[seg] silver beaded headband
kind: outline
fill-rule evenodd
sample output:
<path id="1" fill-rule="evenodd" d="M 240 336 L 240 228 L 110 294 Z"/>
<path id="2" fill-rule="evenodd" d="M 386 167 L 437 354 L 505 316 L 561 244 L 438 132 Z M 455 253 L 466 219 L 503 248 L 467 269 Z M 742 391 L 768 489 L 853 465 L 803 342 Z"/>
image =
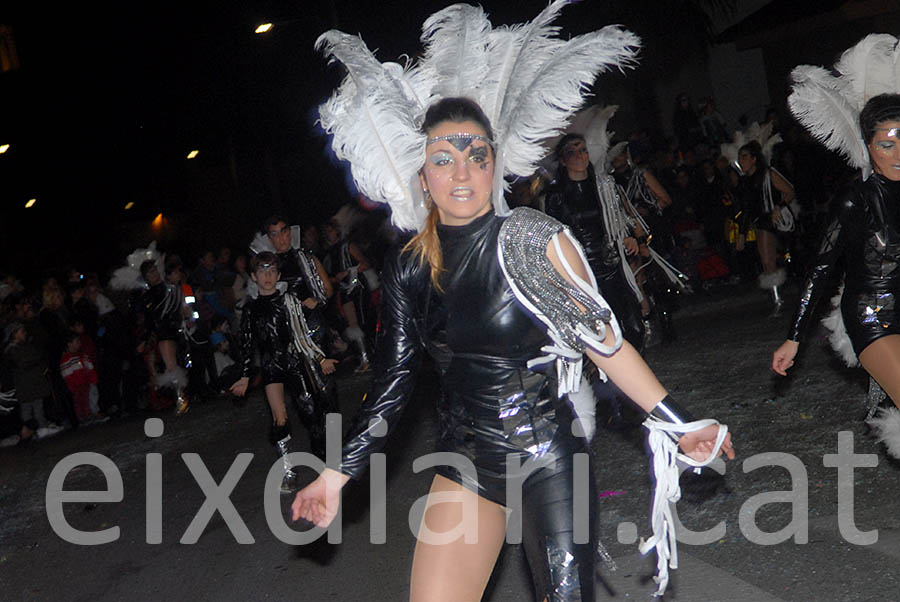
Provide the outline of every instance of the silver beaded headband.
<path id="1" fill-rule="evenodd" d="M 426 142 L 426 146 L 439 141 L 449 141 L 457 150 L 461 152 L 470 145 L 473 141 L 478 140 L 485 141 L 492 149 L 495 143 L 487 137 L 475 134 L 463 133 L 456 134 L 452 134 L 430 138 Z"/>

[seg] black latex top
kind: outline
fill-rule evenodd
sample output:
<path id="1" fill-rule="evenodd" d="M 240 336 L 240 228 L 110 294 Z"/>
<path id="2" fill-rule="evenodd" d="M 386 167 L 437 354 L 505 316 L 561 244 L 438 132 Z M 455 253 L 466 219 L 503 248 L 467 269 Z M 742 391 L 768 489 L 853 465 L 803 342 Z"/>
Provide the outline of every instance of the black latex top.
<path id="1" fill-rule="evenodd" d="M 462 227 L 438 227 L 446 270 L 441 281 L 443 294 L 432 290 L 429 266 L 421 266 L 412 253 L 390 255 L 383 272 L 382 331 L 375 359 L 375 377 L 365 402 L 345 438 L 341 471 L 357 479 L 365 471 L 369 456 L 384 445 L 384 435 L 397 421 L 411 394 L 423 349 L 434 357 L 442 378 L 442 397 L 438 406 L 440 425 L 439 450 L 459 452 L 474 462 L 480 472 L 502 474 L 506 453 L 515 453 L 522 457 L 559 450 L 570 438 L 571 412 L 555 398 L 556 382 L 524 367 L 527 360 L 542 354 L 540 347 L 548 342 L 547 336 L 515 298 L 504 277 L 497 258 L 497 234 L 504 219 L 489 213 Z"/>
<path id="2" fill-rule="evenodd" d="M 829 275 L 841 258 L 845 269 L 845 299 L 871 293 L 900 293 L 900 271 L 897 266 L 900 259 L 900 182 L 894 182 L 874 173 L 864 182 L 857 182 L 842 190 L 835 199 L 830 219 L 813 266 L 802 289 L 799 308 L 789 333 L 789 340 L 800 341 L 807 330 L 818 301 L 828 288 Z"/>
<path id="3" fill-rule="evenodd" d="M 596 187 L 595 179 L 591 173 L 590 177 L 581 181 L 573 181 L 564 176 L 559 178 L 547 195 L 547 213 L 570 227 L 575 237 L 581 244 L 592 270 L 598 275 L 617 268 L 620 263 L 620 259 L 615 241 L 609 240 L 604 223 L 604 217 Z"/>
<path id="4" fill-rule="evenodd" d="M 247 302 L 242 312 L 241 327 L 241 356 L 243 360 L 242 377 L 249 377 L 254 355 L 254 347 L 259 352 L 260 366 L 269 373 L 281 373 L 297 367 L 298 353 L 294 349 L 288 314 L 283 295 L 279 291 L 271 295 L 261 295 Z"/>

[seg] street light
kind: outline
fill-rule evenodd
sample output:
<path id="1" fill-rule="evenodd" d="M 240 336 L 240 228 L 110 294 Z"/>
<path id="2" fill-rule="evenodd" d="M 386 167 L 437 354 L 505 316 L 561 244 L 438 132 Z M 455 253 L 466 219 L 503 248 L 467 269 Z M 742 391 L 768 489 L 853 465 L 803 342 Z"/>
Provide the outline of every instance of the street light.
<path id="1" fill-rule="evenodd" d="M 5 153 L 9 150 L 10 146 L 9 144 L 4 144 L 0 145 L 0 154 L 4 154 Z"/>
<path id="2" fill-rule="evenodd" d="M 187 158 L 188 159 L 194 159 L 197 155 L 198 157 L 199 152 L 198 150 L 192 150 L 188 153 Z"/>
<path id="3" fill-rule="evenodd" d="M 253 32 L 257 34 L 262 34 L 266 33 L 272 29 L 273 25 L 272 23 L 265 23 L 259 25 Z"/>
<path id="4" fill-rule="evenodd" d="M 124 209 L 127 210 L 131 209 L 134 205 L 135 204 L 133 201 L 129 201 L 125 206 Z"/>
<path id="5" fill-rule="evenodd" d="M 30 208 L 34 206 L 37 200 L 36 198 L 31 198 L 33 199 L 28 200 L 25 205 L 25 208 Z"/>

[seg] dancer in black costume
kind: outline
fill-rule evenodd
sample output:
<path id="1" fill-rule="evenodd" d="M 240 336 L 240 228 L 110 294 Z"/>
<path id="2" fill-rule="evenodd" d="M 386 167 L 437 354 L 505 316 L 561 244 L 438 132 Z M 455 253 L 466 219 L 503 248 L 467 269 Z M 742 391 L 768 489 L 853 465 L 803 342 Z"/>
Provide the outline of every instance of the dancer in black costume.
<path id="1" fill-rule="evenodd" d="M 580 134 L 568 134 L 557 143 L 556 153 L 559 163 L 556 179 L 547 193 L 546 208 L 548 214 L 570 227 L 583 248 L 590 267 L 597 281 L 600 292 L 610 305 L 622 329 L 624 338 L 639 350 L 643 347 L 644 327 L 641 317 L 640 302 L 628 282 L 623 270 L 631 268 L 623 265 L 616 240 L 611 240 L 604 222 L 604 211 L 598 194 L 595 168 L 590 159 L 584 136 Z M 625 254 L 632 255 L 638 253 L 638 242 L 634 232 L 624 238 Z"/>
<path id="2" fill-rule="evenodd" d="M 589 454 L 583 438 L 572 433 L 572 410 L 559 395 L 555 369 L 530 369 L 527 362 L 551 342 L 511 289 L 498 257 L 498 241 L 526 242 L 526 232 L 541 231 L 532 263 L 550 262 L 558 275 L 570 264 L 582 284 L 591 280 L 582 256 L 561 224 L 530 210 L 517 210 L 509 219 L 495 215 L 491 206 L 494 157 L 490 124 L 476 104 L 464 99 L 445 98 L 432 106 L 425 117 L 426 159 L 419 175 L 431 205 L 424 231 L 388 260 L 383 275 L 383 334 L 377 352 L 373 385 L 345 440 L 340 471 L 329 469 L 296 496 L 293 514 L 325 527 L 335 516 L 343 484 L 364 474 L 370 455 L 384 445 L 377 424 L 395 425 L 411 395 L 422 350 L 434 357 L 442 375 L 439 449 L 463 458 L 459 466 L 439 466 L 429 496 L 450 496 L 459 503 L 427 504 L 413 562 L 410 600 L 479 600 L 504 540 L 507 524 L 506 490 L 510 480 L 521 479 L 524 544 L 539 600 L 594 600 L 595 536 L 592 529 L 588 543 L 576 543 L 572 473 L 575 454 Z M 588 348 L 587 355 L 648 412 L 678 414 L 673 403 L 634 348 L 626 342 L 608 358 Z M 470 506 L 477 510 L 477 543 L 434 543 L 422 534 L 446 532 L 472 519 L 459 511 Z M 718 429 L 715 425 L 682 436 L 680 446 L 694 457 L 707 457 L 713 451 Z M 617 327 L 607 308 L 599 313 L 612 322 L 609 330 L 597 323 L 597 347 L 612 343 Z M 507 471 L 508 459 L 522 470 L 514 474 Z M 589 495 L 591 525 L 595 495 Z M 730 439 L 721 448 L 731 457 Z M 559 253 L 551 240 L 559 240 Z M 564 282 L 577 282 L 567 275 Z"/>
<path id="3" fill-rule="evenodd" d="M 840 311 L 853 351 L 861 364 L 896 404 L 900 406 L 900 318 L 896 305 L 900 289 L 900 94 L 883 94 L 874 97 L 866 103 L 859 116 L 860 126 L 874 173 L 844 188 L 835 198 L 832 216 L 813 266 L 801 292 L 800 304 L 787 340 L 774 352 L 772 369 L 783 376 L 792 365 L 801 341 L 808 328 L 818 301 L 829 286 L 829 278 L 835 265 L 842 259 L 844 267 L 844 288 L 840 304 Z"/>

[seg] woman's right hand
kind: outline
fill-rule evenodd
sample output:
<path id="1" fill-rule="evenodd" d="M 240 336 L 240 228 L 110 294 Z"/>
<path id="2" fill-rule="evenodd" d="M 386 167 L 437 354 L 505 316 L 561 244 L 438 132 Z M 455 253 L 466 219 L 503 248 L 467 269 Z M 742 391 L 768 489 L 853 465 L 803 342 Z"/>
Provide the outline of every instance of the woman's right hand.
<path id="1" fill-rule="evenodd" d="M 787 371 L 794 363 L 794 359 L 797 353 L 800 344 L 797 341 L 787 340 L 773 353 L 772 369 L 777 373 L 783 376 L 787 376 Z"/>
<path id="2" fill-rule="evenodd" d="M 292 505 L 292 520 L 296 521 L 302 518 L 322 528 L 327 528 L 338 512 L 340 501 L 340 491 L 349 479 L 348 475 L 326 468 L 313 482 L 297 492 L 295 499 Z"/>

